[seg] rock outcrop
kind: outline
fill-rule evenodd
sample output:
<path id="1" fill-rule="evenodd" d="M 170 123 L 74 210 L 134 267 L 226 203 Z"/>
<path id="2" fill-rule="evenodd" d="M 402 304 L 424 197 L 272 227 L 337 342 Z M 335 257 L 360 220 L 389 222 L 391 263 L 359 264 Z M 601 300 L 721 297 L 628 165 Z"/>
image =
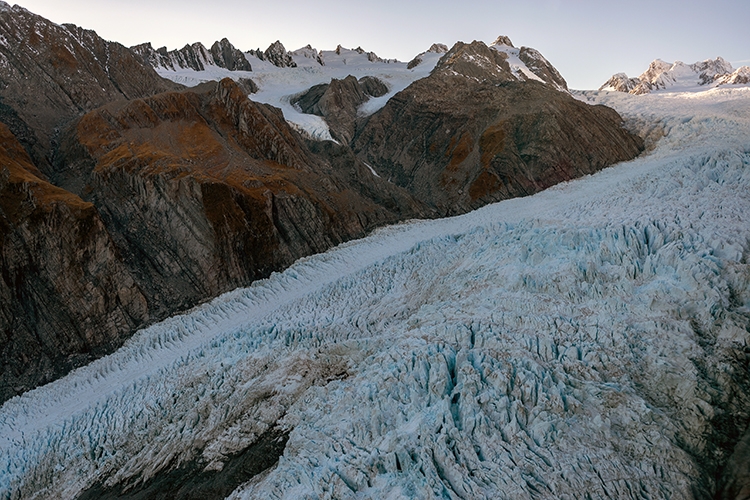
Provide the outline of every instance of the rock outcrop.
<path id="1" fill-rule="evenodd" d="M 422 63 L 425 54 L 430 53 L 443 54 L 449 51 L 447 46 L 443 44 L 437 43 L 432 45 L 428 50 L 419 54 L 412 59 L 407 65 L 407 69 L 412 69 Z"/>
<path id="2" fill-rule="evenodd" d="M 626 73 L 617 73 L 610 78 L 599 90 L 610 90 L 629 93 L 637 88 L 641 83 L 639 78 L 631 78 L 626 75 Z"/>
<path id="3" fill-rule="evenodd" d="M 226 37 L 221 40 L 214 43 L 210 49 L 213 59 L 217 66 L 225 68 L 232 71 L 252 71 L 251 66 L 247 59 L 241 51 L 237 49 L 229 42 Z"/>
<path id="4" fill-rule="evenodd" d="M 389 91 L 385 83 L 374 77 L 363 77 L 357 80 L 354 76 L 350 75 L 343 79 L 332 79 L 329 84 L 322 84 L 314 86 L 306 92 L 292 100 L 303 112 L 324 117 L 330 128 L 332 136 L 337 140 L 348 145 L 355 133 L 358 120 L 358 107 L 372 97 L 379 97 L 384 95 Z"/>
<path id="5" fill-rule="evenodd" d="M 263 61 L 266 61 L 280 68 L 288 67 L 292 68 L 297 66 L 292 57 L 281 42 L 278 40 L 272 44 L 264 51 L 258 49 L 248 53 Z"/>
<path id="6" fill-rule="evenodd" d="M 643 149 L 642 141 L 624 130 L 619 115 L 607 107 L 585 105 L 551 85 L 532 80 L 520 82 L 504 55 L 480 42 L 469 44 L 458 43 L 443 57 L 429 77 L 419 80 L 392 98 L 382 110 L 372 116 L 353 141 L 353 148 L 362 159 L 441 213 L 452 214 L 467 211 L 492 201 L 531 194 L 562 181 L 592 173 L 616 162 L 633 158 Z"/>

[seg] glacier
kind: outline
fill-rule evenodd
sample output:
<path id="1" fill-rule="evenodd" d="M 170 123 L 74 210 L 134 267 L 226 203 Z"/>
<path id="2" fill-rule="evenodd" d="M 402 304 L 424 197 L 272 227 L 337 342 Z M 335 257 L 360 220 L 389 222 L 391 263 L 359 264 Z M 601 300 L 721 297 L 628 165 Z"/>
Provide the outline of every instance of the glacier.
<path id="1" fill-rule="evenodd" d="M 10 400 L 0 408 L 0 498 L 75 498 L 95 485 L 139 487 L 166 470 L 197 461 L 204 469 L 220 471 L 229 459 L 275 429 L 289 435 L 277 465 L 235 487 L 229 498 L 510 498 L 708 498 L 719 486 L 720 469 L 750 421 L 750 264 L 750 86 L 703 91 L 636 96 L 613 92 L 575 92 L 579 99 L 616 108 L 633 128 L 653 139 L 652 149 L 640 158 L 529 197 L 497 203 L 459 217 L 429 221 L 415 220 L 378 230 L 367 237 L 299 261 L 290 268 L 139 332 L 118 351 L 50 384 Z"/>

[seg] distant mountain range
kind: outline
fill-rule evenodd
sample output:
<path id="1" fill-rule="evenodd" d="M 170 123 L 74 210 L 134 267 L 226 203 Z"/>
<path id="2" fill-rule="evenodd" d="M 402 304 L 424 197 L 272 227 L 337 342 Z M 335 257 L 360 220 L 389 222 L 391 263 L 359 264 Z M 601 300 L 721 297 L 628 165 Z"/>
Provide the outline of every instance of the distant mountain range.
<path id="1" fill-rule="evenodd" d="M 652 62 L 647 70 L 638 77 L 630 78 L 624 73 L 619 73 L 612 76 L 599 90 L 605 90 L 625 92 L 633 94 L 644 94 L 659 90 L 682 90 L 700 88 L 711 88 L 723 85 L 744 84 L 750 83 L 750 66 L 743 66 L 735 70 L 732 65 L 720 56 L 713 60 L 709 59 L 689 65 L 679 61 L 670 63 L 657 59 Z"/>

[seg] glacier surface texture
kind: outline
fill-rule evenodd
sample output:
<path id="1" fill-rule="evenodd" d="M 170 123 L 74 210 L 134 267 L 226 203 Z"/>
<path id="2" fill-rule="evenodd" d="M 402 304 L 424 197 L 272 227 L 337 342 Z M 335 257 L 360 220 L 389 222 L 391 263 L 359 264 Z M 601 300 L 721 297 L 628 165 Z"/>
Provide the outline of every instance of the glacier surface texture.
<path id="1" fill-rule="evenodd" d="M 230 458 L 273 430 L 289 435 L 277 465 L 235 488 L 230 498 L 373 498 L 698 498 L 712 495 L 735 442 L 744 434 L 750 410 L 748 347 L 750 316 L 750 87 L 638 96 L 589 91 L 578 98 L 613 106 L 650 137 L 662 136 L 643 157 L 526 198 L 504 201 L 456 218 L 400 224 L 296 263 L 290 269 L 139 332 L 122 349 L 51 384 L 6 402 L 0 409 L 0 490 L 2 498 L 73 498 L 93 486 L 137 485 L 190 461 L 218 472 Z"/>

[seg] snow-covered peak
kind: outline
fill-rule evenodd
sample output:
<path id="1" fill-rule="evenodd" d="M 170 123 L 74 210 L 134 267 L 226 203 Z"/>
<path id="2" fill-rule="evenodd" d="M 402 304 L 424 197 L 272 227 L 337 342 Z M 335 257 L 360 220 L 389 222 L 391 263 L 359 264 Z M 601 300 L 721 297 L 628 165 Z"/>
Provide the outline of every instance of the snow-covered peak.
<path id="1" fill-rule="evenodd" d="M 727 74 L 731 74 L 734 70 L 731 64 L 722 58 L 718 57 L 714 60 L 710 59 L 691 65 L 691 68 L 698 73 L 702 84 L 711 84 L 716 78 Z"/>
<path id="2" fill-rule="evenodd" d="M 0 1 L 0 12 L 3 12 L 11 10 L 11 6 L 7 3 L 1 0 Z"/>
<path id="3" fill-rule="evenodd" d="M 294 59 L 300 56 L 314 61 L 323 67 L 324 62 L 319 51 L 309 44 L 306 46 L 301 48 L 294 51 L 290 53 Z"/>
<path id="4" fill-rule="evenodd" d="M 610 78 L 599 90 L 605 90 L 627 92 L 633 94 L 645 94 L 653 91 L 666 90 L 674 91 L 699 90 L 703 87 L 711 88 L 726 83 L 738 83 L 743 78 L 731 79 L 734 70 L 731 64 L 721 57 L 715 59 L 709 59 L 691 64 L 687 64 L 681 61 L 671 63 L 658 59 L 654 60 L 645 72 L 636 78 L 630 78 L 623 73 L 619 73 Z"/>
<path id="5" fill-rule="evenodd" d="M 443 54 L 448 53 L 449 49 L 446 44 L 438 43 L 433 43 L 427 51 L 420 53 L 411 60 L 407 65 L 407 69 L 412 69 L 421 64 L 425 61 L 425 56 L 428 54 Z"/>
<path id="6" fill-rule="evenodd" d="M 716 85 L 723 85 L 727 84 L 732 85 L 741 85 L 750 83 L 750 66 L 742 66 L 730 74 L 726 74 L 718 77 L 716 80 Z"/>
<path id="7" fill-rule="evenodd" d="M 640 80 L 637 78 L 630 78 L 623 72 L 613 75 L 599 90 L 616 91 L 629 93 L 640 84 Z"/>
<path id="8" fill-rule="evenodd" d="M 499 35 L 496 39 L 492 44 L 492 46 L 504 46 L 512 48 L 514 48 L 514 47 L 509 37 L 504 35 Z"/>
<path id="9" fill-rule="evenodd" d="M 491 48 L 505 55 L 508 63 L 512 72 L 518 79 L 523 81 L 534 80 L 551 85 L 559 90 L 567 92 L 567 85 L 564 79 L 556 69 L 537 50 L 527 47 L 515 48 L 508 36 L 500 35 L 490 47 Z"/>

